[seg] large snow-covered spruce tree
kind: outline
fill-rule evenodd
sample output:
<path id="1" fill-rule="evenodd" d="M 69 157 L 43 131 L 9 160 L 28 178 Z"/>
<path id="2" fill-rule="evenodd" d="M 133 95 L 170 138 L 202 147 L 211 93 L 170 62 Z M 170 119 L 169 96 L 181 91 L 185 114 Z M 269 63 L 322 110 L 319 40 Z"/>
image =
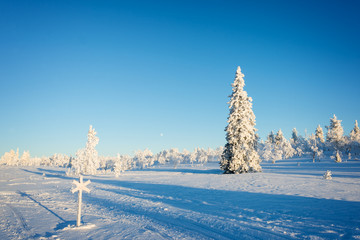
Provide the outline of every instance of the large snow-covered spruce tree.
<path id="1" fill-rule="evenodd" d="M 230 113 L 228 119 L 228 124 L 225 130 L 227 143 L 226 144 L 222 156 L 221 155 L 220 167 L 225 173 L 230 174 L 230 173 L 235 174 L 251 172 L 257 172 L 261 171 L 260 158 L 255 148 L 257 139 L 255 125 L 255 116 L 252 110 L 252 100 L 243 89 L 245 85 L 244 79 L 244 75 L 241 71 L 240 67 L 238 67 L 236 73 L 235 79 L 232 85 L 232 93 L 230 97 L 231 98 L 229 104 Z"/>

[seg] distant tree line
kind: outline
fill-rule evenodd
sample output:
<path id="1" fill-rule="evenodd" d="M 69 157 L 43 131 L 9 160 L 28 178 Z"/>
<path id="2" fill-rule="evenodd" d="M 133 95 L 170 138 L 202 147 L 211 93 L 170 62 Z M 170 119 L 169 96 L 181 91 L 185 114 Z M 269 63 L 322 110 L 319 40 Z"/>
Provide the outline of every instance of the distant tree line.
<path id="1" fill-rule="evenodd" d="M 304 155 L 311 156 L 314 162 L 320 160 L 324 155 L 331 156 L 338 159 L 344 157 L 347 159 L 358 159 L 360 154 L 360 131 L 357 120 L 355 122 L 354 127 L 348 136 L 344 135 L 344 131 L 340 121 L 335 115 L 330 120 L 330 125 L 326 127 L 327 133 L 325 138 L 323 130 L 319 124 L 314 133 L 307 137 L 304 137 L 298 134 L 296 128 L 292 129 L 292 134 L 289 140 L 284 137 L 281 129 L 275 134 L 271 131 L 265 141 L 258 143 L 258 150 L 260 155 L 263 160 L 270 160 L 274 163 L 278 160 L 296 157 L 301 157 Z"/>
<path id="2" fill-rule="evenodd" d="M 24 151 L 20 157 L 19 149 L 6 152 L 0 159 L 0 165 L 15 166 L 54 166 L 68 168 L 68 175 L 88 174 L 90 175 L 103 172 L 111 173 L 118 175 L 127 170 L 134 169 L 143 169 L 158 165 L 170 164 L 175 168 L 182 164 L 205 164 L 208 162 L 219 162 L 224 151 L 223 146 L 216 149 L 207 148 L 209 149 L 196 148 L 191 152 L 185 149 L 181 152 L 175 148 L 164 150 L 158 153 L 154 154 L 148 149 L 135 151 L 134 156 L 116 154 L 116 156 L 99 156 L 95 148 L 99 141 L 94 129 L 90 125 L 87 142 L 84 149 L 79 149 L 76 153 L 75 157 L 57 153 L 49 157 L 31 157 L 29 151 Z M 319 124 L 314 133 L 307 137 L 300 136 L 295 128 L 292 130 L 292 134 L 289 140 L 287 140 L 280 129 L 276 134 L 270 132 L 265 141 L 257 141 L 255 149 L 263 161 L 272 161 L 274 164 L 278 160 L 297 157 L 310 157 L 315 161 L 320 161 L 321 157 L 332 156 L 337 161 L 341 161 L 341 158 L 352 159 L 360 159 L 360 131 L 357 120 L 349 135 L 345 135 L 340 121 L 335 115 L 330 120 L 330 125 L 326 127 L 327 133 L 325 138 L 323 130 Z"/>
<path id="3" fill-rule="evenodd" d="M 116 154 L 118 156 L 98 156 L 98 153 L 95 148 L 99 141 L 99 139 L 96 135 L 95 129 L 93 129 L 91 125 L 88 132 L 87 140 L 85 148 L 77 150 L 75 158 L 64 154 L 55 154 L 49 157 L 31 157 L 29 151 L 24 151 L 23 155 L 19 157 L 19 150 L 15 151 L 11 150 L 3 155 L 0 159 L 0 165 L 15 166 L 54 166 L 68 168 L 67 173 L 69 175 L 89 174 L 90 175 L 103 172 L 113 172 L 116 176 L 127 170 L 134 169 L 143 169 L 158 165 L 171 164 L 175 168 L 180 164 L 204 164 L 208 162 L 218 162 L 223 150 L 222 146 L 216 149 L 207 148 L 209 149 L 196 148 L 191 152 L 185 149 L 181 153 L 176 147 L 168 150 L 164 150 L 154 155 L 149 149 L 135 151 L 134 156 Z"/>

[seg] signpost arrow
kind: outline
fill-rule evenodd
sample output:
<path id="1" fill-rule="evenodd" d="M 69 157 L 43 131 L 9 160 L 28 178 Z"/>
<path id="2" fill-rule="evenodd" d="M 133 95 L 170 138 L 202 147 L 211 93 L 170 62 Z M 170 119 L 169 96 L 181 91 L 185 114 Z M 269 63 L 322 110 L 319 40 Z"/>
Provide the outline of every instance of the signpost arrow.
<path id="1" fill-rule="evenodd" d="M 74 180 L 73 179 L 73 184 L 77 185 L 76 186 L 76 188 L 72 189 L 72 193 L 79 192 L 78 195 L 78 203 L 77 220 L 77 226 L 78 228 L 81 224 L 81 214 L 82 196 L 82 191 L 85 191 L 89 193 L 91 191 L 86 186 L 92 182 L 89 180 L 85 182 L 83 182 L 83 177 L 81 174 L 80 177 L 79 182 Z"/>

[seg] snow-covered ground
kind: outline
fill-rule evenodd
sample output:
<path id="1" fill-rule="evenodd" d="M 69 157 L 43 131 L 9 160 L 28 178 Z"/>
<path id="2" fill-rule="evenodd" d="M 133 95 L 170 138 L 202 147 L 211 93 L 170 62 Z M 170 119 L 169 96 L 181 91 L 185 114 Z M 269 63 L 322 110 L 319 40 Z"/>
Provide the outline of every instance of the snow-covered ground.
<path id="1" fill-rule="evenodd" d="M 91 193 L 83 193 L 83 226 L 79 228 L 74 227 L 76 218 L 77 194 L 71 194 L 73 177 L 66 177 L 64 168 L 36 167 L 0 167 L 0 239 L 360 239 L 360 161 L 350 161 L 342 163 L 335 163 L 331 160 L 313 163 L 308 159 L 281 160 L 275 164 L 262 163 L 263 173 L 235 175 L 222 175 L 217 163 L 210 163 L 204 166 L 179 165 L 176 170 L 169 166 L 159 166 L 150 169 L 126 172 L 117 178 L 110 175 L 85 176 L 84 180 L 91 179 Z M 333 180 L 322 179 L 326 170 L 332 170 Z"/>

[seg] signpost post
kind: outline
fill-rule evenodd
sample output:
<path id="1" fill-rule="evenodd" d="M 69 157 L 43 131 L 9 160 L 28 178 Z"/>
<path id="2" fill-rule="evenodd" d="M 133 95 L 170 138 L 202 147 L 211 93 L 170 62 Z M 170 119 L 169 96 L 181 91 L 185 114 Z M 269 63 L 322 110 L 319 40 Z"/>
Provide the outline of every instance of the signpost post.
<path id="1" fill-rule="evenodd" d="M 78 228 L 81 224 L 81 214 L 82 196 L 82 191 L 85 191 L 89 193 L 91 191 L 86 186 L 92 182 L 89 180 L 85 182 L 83 182 L 83 177 L 81 174 L 80 177 L 79 182 L 73 180 L 73 184 L 77 185 L 75 186 L 77 187 L 72 190 L 72 193 L 79 191 L 78 196 L 78 203 L 77 220 L 77 226 Z"/>

